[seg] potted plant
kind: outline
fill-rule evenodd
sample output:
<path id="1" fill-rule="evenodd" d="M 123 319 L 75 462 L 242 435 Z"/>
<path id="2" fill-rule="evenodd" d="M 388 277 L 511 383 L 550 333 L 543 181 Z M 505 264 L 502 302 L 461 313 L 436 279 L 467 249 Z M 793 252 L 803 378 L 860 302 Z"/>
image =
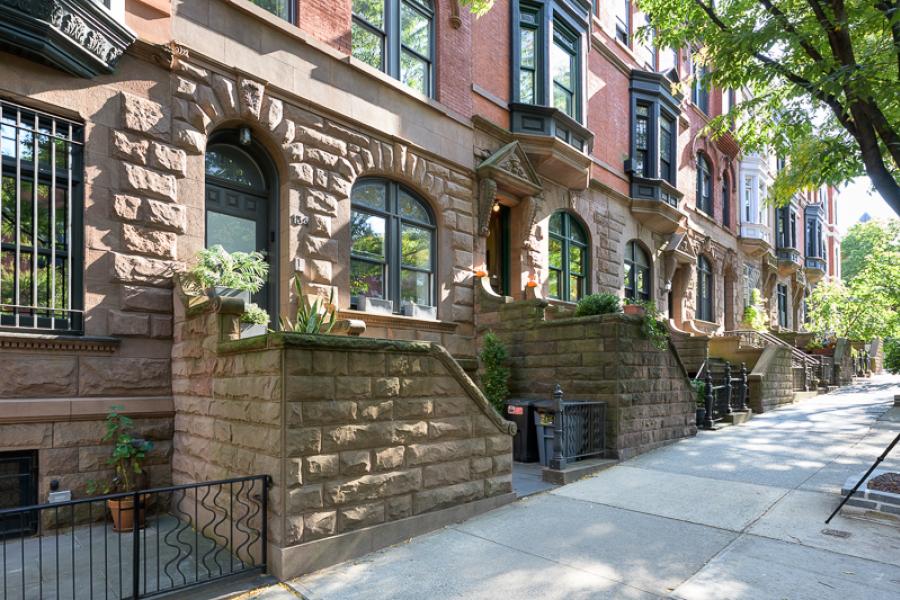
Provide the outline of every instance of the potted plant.
<path id="1" fill-rule="evenodd" d="M 215 294 L 223 296 L 235 296 L 243 298 L 249 304 L 251 294 L 259 291 L 266 282 L 269 266 L 261 252 L 228 252 L 220 245 L 215 245 L 201 250 L 195 256 L 193 265 L 187 272 L 187 287 L 198 293 Z"/>
<path id="2" fill-rule="evenodd" d="M 266 333 L 266 329 L 270 321 L 269 313 L 261 308 L 255 303 L 247 303 L 244 312 L 240 317 L 241 327 L 241 337 L 250 337 L 258 335 L 262 335 Z"/>
<path id="3" fill-rule="evenodd" d="M 115 471 L 112 479 L 105 482 L 89 481 L 87 488 L 89 494 L 98 493 L 104 494 L 133 492 L 145 486 L 145 474 L 142 465 L 147 453 L 154 447 L 151 441 L 133 437 L 130 432 L 133 425 L 132 419 L 120 413 L 122 406 L 112 406 L 106 418 L 106 432 L 102 440 L 106 442 L 113 442 L 112 455 L 105 461 Z M 135 512 L 137 512 L 139 528 L 143 528 L 145 516 L 144 495 L 139 500 L 140 507 L 134 507 L 134 495 L 106 500 L 111 514 L 115 531 L 133 531 Z"/>
<path id="4" fill-rule="evenodd" d="M 621 312 L 620 301 L 619 297 L 613 294 L 607 293 L 595 293 L 583 297 L 577 304 L 575 311 L 575 317 L 595 315 L 612 314 Z"/>
<path id="5" fill-rule="evenodd" d="M 624 301 L 623 313 L 627 315 L 639 316 L 643 317 L 645 315 L 646 311 L 644 303 L 638 300 L 627 298 Z"/>

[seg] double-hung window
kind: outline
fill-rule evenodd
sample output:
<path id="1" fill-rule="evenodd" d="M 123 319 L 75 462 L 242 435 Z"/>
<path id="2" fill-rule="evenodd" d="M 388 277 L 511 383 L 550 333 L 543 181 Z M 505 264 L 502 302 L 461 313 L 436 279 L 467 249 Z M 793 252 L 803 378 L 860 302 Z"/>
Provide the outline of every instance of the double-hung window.
<path id="1" fill-rule="evenodd" d="M 652 198 L 677 207 L 680 196 L 676 189 L 677 119 L 679 111 L 678 102 L 671 94 L 667 80 L 657 73 L 634 70 L 631 77 L 631 111 L 632 119 L 631 158 L 625 166 L 632 178 L 632 198 Z"/>
<path id="2" fill-rule="evenodd" d="M 650 137 L 650 113 L 651 107 L 643 103 L 637 103 L 635 110 L 635 123 L 634 127 L 635 145 L 635 171 L 643 177 L 648 178 L 652 176 L 651 171 L 651 165 L 649 157 Z"/>
<path id="3" fill-rule="evenodd" d="M 392 301 L 394 312 L 401 312 L 402 304 L 411 303 L 435 307 L 435 225 L 430 209 L 414 193 L 398 183 L 380 179 L 364 179 L 354 186 L 351 199 L 351 253 L 350 264 L 351 304 L 359 306 L 361 296 Z"/>
<path id="4" fill-rule="evenodd" d="M 727 227 L 731 227 L 731 196 L 730 183 L 728 177 L 723 176 L 722 181 L 722 224 Z"/>
<path id="5" fill-rule="evenodd" d="M 434 9 L 430 0 L 353 0 L 351 32 L 352 40 L 352 53 L 354 57 L 392 76 L 420 93 L 430 96 L 434 96 Z"/>
<path id="6" fill-rule="evenodd" d="M 696 202 L 697 208 L 702 211 L 711 216 L 713 215 L 712 194 L 712 177 L 709 162 L 704 155 L 698 153 L 697 158 L 697 188 L 696 193 L 697 197 Z"/>
<path id="7" fill-rule="evenodd" d="M 254 4 L 290 22 L 295 22 L 295 0 L 249 0 Z"/>
<path id="8" fill-rule="evenodd" d="M 554 298 L 575 303 L 587 293 L 587 275 L 588 269 L 587 258 L 588 238 L 583 228 L 574 216 L 566 212 L 556 212 L 549 219 L 549 295 Z"/>
<path id="9" fill-rule="evenodd" d="M 647 253 L 637 241 L 630 241 L 626 246 L 624 265 L 624 281 L 625 297 L 632 300 L 650 301 L 650 261 Z"/>
<path id="10" fill-rule="evenodd" d="M 675 153 L 675 134 L 676 122 L 673 117 L 663 114 L 660 118 L 660 137 L 659 144 L 660 178 L 669 182 L 670 184 L 675 185 L 675 170 L 673 167 L 673 157 Z"/>
<path id="11" fill-rule="evenodd" d="M 780 327 L 787 328 L 788 326 L 788 295 L 787 286 L 782 284 L 777 284 L 777 301 L 778 323 Z"/>
<path id="12" fill-rule="evenodd" d="M 523 7 L 520 12 L 519 29 L 519 101 L 528 104 L 535 104 L 540 96 L 540 62 L 541 34 L 540 23 L 541 17 L 539 8 Z"/>
<path id="13" fill-rule="evenodd" d="M 3 217 L 0 232 L 0 327 L 74 333 L 83 331 L 81 284 L 83 224 L 81 199 L 83 170 L 82 157 L 84 128 L 81 124 L 5 102 L 0 102 L 0 208 Z"/>
<path id="14" fill-rule="evenodd" d="M 697 302 L 696 315 L 699 320 L 713 322 L 713 290 L 712 269 L 709 261 L 704 255 L 698 256 L 697 269 Z"/>
<path id="15" fill-rule="evenodd" d="M 709 114 L 709 91 L 706 79 L 708 75 L 707 67 L 697 63 L 696 58 L 692 62 L 692 73 L 693 77 L 692 90 L 692 101 L 704 114 Z"/>
<path id="16" fill-rule="evenodd" d="M 550 65 L 553 90 L 552 95 L 552 105 L 574 119 L 579 120 L 579 100 L 578 96 L 580 37 L 560 22 L 554 22 L 553 31 L 553 41 L 550 54 Z"/>
<path id="17" fill-rule="evenodd" d="M 615 0 L 615 35 L 618 40 L 626 46 L 630 44 L 632 19 L 631 14 L 631 0 Z"/>

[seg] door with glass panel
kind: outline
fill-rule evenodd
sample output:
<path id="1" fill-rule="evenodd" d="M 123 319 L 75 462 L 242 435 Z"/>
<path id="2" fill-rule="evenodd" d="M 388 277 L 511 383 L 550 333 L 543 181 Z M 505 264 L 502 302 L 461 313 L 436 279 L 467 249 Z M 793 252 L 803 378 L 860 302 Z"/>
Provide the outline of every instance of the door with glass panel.
<path id="1" fill-rule="evenodd" d="M 206 156 L 206 221 L 205 225 L 206 247 L 221 245 L 227 252 L 261 252 L 270 264 L 269 282 L 273 278 L 274 234 L 269 223 L 270 203 L 270 188 L 264 171 L 256 160 L 244 149 L 235 145 L 218 143 L 209 145 Z M 252 296 L 252 301 L 274 314 L 272 287 L 268 282 L 258 293 Z"/>

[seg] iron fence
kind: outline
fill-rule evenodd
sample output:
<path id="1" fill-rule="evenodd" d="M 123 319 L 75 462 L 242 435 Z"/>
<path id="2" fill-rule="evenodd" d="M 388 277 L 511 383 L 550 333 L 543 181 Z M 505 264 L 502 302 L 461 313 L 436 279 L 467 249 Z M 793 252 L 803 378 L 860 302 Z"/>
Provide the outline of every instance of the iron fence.
<path id="1" fill-rule="evenodd" d="M 171 593 L 235 575 L 267 570 L 267 516 L 269 476 L 260 475 L 201 483 L 181 485 L 17 508 L 0 510 L 0 531 L 12 532 L 0 540 L 0 591 L 2 600 L 55 599 L 136 599 Z M 36 521 L 39 530 L 37 536 L 18 533 L 29 520 Z"/>
<path id="2" fill-rule="evenodd" d="M 552 415 L 553 441 L 553 454 L 549 461 L 550 468 L 563 469 L 570 462 L 605 455 L 605 427 L 606 403 L 601 401 L 581 400 L 564 401 L 561 387 L 557 385 L 551 402 L 547 407 Z"/>
<path id="3" fill-rule="evenodd" d="M 725 361 L 723 370 L 719 373 L 715 372 L 711 365 L 707 365 L 704 378 L 704 403 L 705 413 L 702 427 L 709 430 L 717 423 L 735 412 L 744 412 L 748 410 L 747 403 L 750 391 L 746 364 L 742 362 L 740 370 L 735 373 L 730 363 Z"/>

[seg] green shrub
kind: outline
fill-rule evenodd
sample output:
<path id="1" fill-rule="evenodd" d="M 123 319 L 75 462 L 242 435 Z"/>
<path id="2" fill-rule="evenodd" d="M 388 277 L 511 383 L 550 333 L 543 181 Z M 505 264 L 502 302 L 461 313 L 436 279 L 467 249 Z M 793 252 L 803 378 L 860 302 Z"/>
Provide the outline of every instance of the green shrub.
<path id="1" fill-rule="evenodd" d="M 597 293 L 588 295 L 579 300 L 575 312 L 575 316 L 583 316 L 609 314 L 621 312 L 620 300 L 618 296 L 608 293 Z"/>
<path id="2" fill-rule="evenodd" d="M 269 266 L 262 254 L 258 252 L 245 253 L 241 252 L 228 253 L 221 245 L 216 245 L 200 250 L 196 255 L 194 265 L 187 273 L 187 282 L 193 291 L 202 292 L 218 286 L 254 293 L 258 292 L 265 283 Z"/>
<path id="3" fill-rule="evenodd" d="M 754 288 L 751 292 L 750 297 L 750 304 L 745 308 L 743 316 L 744 324 L 751 329 L 760 332 L 766 332 L 768 329 L 768 320 L 763 300 L 760 291 Z"/>
<path id="4" fill-rule="evenodd" d="M 506 346 L 490 331 L 483 337 L 483 346 L 479 355 L 483 370 L 481 381 L 483 392 L 491 404 L 502 414 L 508 394 L 509 369 L 504 365 L 508 355 Z"/>
<path id="5" fill-rule="evenodd" d="M 245 305 L 245 310 L 240 319 L 241 323 L 264 325 L 268 325 L 271 320 L 267 311 L 261 308 L 256 303 L 249 303 Z"/>
<path id="6" fill-rule="evenodd" d="M 893 374 L 900 373 L 900 339 L 896 338 L 889 338 L 884 341 L 884 368 L 889 372 Z"/>
<path id="7" fill-rule="evenodd" d="M 336 323 L 336 315 L 334 303 L 334 292 L 333 287 L 327 304 L 317 297 L 312 303 L 303 292 L 299 272 L 294 279 L 295 291 L 298 298 L 298 308 L 293 322 L 285 317 L 281 317 L 281 329 L 287 332 L 314 334 L 329 334 Z"/>
<path id="8" fill-rule="evenodd" d="M 667 350 L 669 343 L 669 331 L 667 326 L 656 306 L 653 301 L 632 301 L 631 303 L 639 305 L 643 307 L 645 311 L 641 326 L 642 333 L 653 345 L 657 350 Z"/>
<path id="9" fill-rule="evenodd" d="M 705 408 L 705 381 L 698 379 L 692 379 L 691 383 L 695 393 L 695 399 L 697 408 Z"/>

